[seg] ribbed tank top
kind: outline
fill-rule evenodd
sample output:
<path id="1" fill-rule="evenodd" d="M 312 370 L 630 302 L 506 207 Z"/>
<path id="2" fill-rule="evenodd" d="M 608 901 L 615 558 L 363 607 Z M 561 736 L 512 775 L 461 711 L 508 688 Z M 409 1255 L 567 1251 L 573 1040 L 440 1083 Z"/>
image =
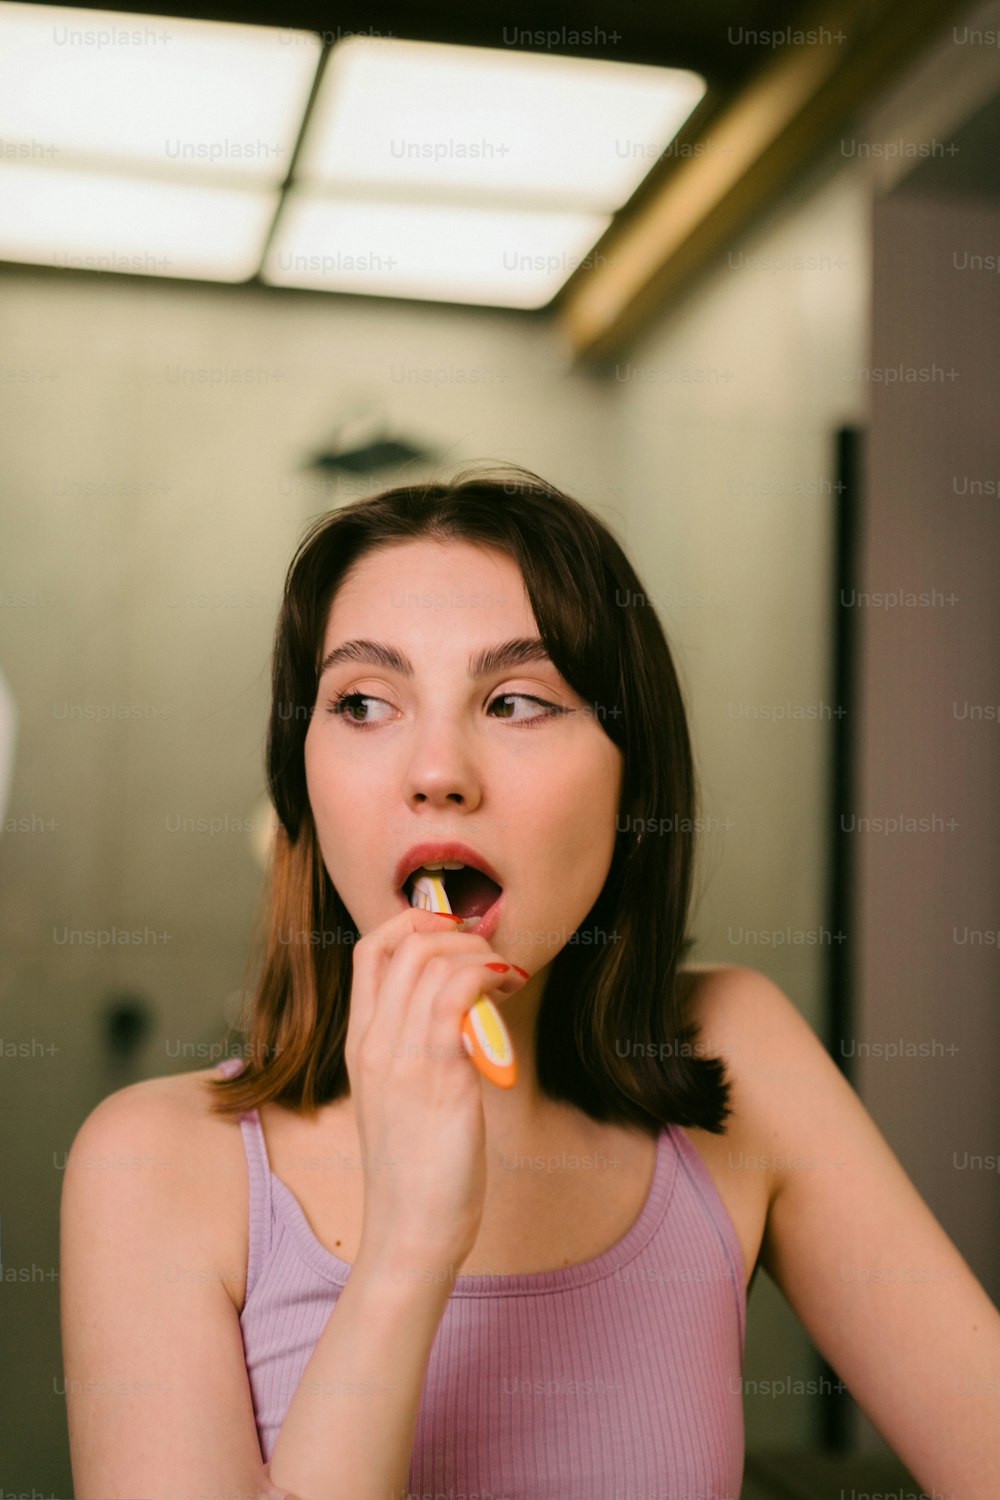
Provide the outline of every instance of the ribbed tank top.
<path id="1" fill-rule="evenodd" d="M 431 1350 L 420 1402 L 407 1484 L 414 1500 L 727 1500 L 740 1495 L 744 1457 L 742 1377 L 746 1303 L 739 1238 L 704 1163 L 682 1129 L 669 1123 L 659 1134 L 653 1182 L 643 1209 L 625 1236 L 598 1257 L 554 1270 L 526 1274 L 457 1276 Z M 296 1387 L 352 1268 L 318 1242 L 295 1195 L 271 1170 L 257 1109 L 238 1116 L 249 1166 L 249 1244 L 246 1297 L 240 1323 L 262 1459 L 268 1462 Z M 244 1065 L 235 1056 L 218 1068 L 229 1077 Z"/>

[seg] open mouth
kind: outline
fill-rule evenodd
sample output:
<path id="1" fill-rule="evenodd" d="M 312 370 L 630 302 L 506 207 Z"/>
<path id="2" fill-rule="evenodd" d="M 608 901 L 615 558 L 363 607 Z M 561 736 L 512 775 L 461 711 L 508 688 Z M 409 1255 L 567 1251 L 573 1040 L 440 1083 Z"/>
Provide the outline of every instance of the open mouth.
<path id="1" fill-rule="evenodd" d="M 483 872 L 471 865 L 464 865 L 457 869 L 434 869 L 430 867 L 421 867 L 413 871 L 403 884 L 403 892 L 410 901 L 415 879 L 427 868 L 442 880 L 453 913 L 462 917 L 482 916 L 495 904 L 503 889 Z"/>

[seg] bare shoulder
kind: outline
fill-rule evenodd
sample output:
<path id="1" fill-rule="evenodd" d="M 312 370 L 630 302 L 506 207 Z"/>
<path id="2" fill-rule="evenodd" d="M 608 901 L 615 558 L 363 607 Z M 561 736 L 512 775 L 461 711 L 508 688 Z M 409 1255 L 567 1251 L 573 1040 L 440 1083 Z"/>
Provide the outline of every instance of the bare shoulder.
<path id="1" fill-rule="evenodd" d="M 214 1067 L 142 1080 L 123 1087 L 102 1099 L 88 1115 L 80 1128 L 92 1134 L 133 1126 L 151 1134 L 162 1132 L 166 1144 L 175 1128 L 180 1132 L 177 1144 L 187 1144 L 189 1133 L 200 1125 L 205 1127 L 221 1119 L 210 1111 L 210 1094 L 205 1082 L 218 1071 Z"/>
<path id="2" fill-rule="evenodd" d="M 802 1019 L 791 1001 L 768 976 L 752 968 L 729 964 L 686 965 L 678 971 L 679 980 L 687 983 L 692 1013 L 701 1028 L 701 1039 L 707 1051 L 711 1038 L 728 1044 L 740 1039 L 745 1046 L 756 1040 L 774 1040 L 774 1029 L 786 1024 L 791 1013 Z"/>
<path id="3" fill-rule="evenodd" d="M 240 1180 L 241 1141 L 233 1118 L 214 1114 L 210 1108 L 211 1094 L 205 1083 L 217 1070 L 210 1068 L 138 1081 L 113 1092 L 99 1102 L 81 1124 L 75 1136 L 68 1163 L 91 1164 L 94 1158 L 138 1169 L 149 1167 L 148 1179 L 163 1186 L 153 1200 L 169 1204 L 169 1212 L 190 1215 L 190 1228 L 203 1230 L 207 1239 L 220 1216 L 212 1207 L 218 1203 L 220 1189 Z"/>
<path id="4" fill-rule="evenodd" d="M 786 1055 L 811 1038 L 815 1045 L 819 1040 L 796 1006 L 774 981 L 760 971 L 738 965 L 706 964 L 684 967 L 677 977 L 687 989 L 681 992 L 688 1001 L 691 1017 L 698 1026 L 698 1054 L 723 1056 L 735 1087 L 747 1096 L 751 1091 L 762 1105 L 774 1094 L 765 1084 L 774 1076 L 769 1064 L 776 1051 Z"/>
<path id="5" fill-rule="evenodd" d="M 736 1151 L 743 1162 L 754 1163 L 755 1175 L 766 1182 L 765 1207 L 768 1211 L 783 1181 L 782 1158 L 773 1151 L 775 1139 L 787 1139 L 786 1122 L 782 1120 L 783 1098 L 778 1081 L 795 1067 L 795 1059 L 823 1045 L 789 997 L 767 975 L 748 967 L 720 964 L 690 965 L 679 971 L 692 1019 L 698 1027 L 697 1054 L 720 1058 L 725 1062 L 731 1112 L 725 1123 L 724 1138 L 693 1127 L 688 1134 L 703 1153 L 724 1146 L 729 1160 Z"/>

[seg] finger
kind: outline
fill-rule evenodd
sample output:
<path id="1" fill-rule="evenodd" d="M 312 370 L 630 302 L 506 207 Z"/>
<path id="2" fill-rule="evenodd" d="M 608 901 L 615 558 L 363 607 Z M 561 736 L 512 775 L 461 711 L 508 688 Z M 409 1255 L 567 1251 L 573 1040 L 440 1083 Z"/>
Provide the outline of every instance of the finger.
<path id="1" fill-rule="evenodd" d="M 480 953 L 463 954 L 445 950 L 426 958 L 426 949 L 417 956 L 417 967 L 404 962 L 402 948 L 399 954 L 400 964 L 397 972 L 390 971 L 381 988 L 378 1006 L 368 1036 L 382 1046 L 395 1045 L 401 1038 L 408 1042 L 443 1041 L 457 1038 L 463 1016 L 482 995 L 499 1000 L 514 992 L 526 982 L 511 966 L 502 973 L 490 966 L 502 962 L 489 948 Z"/>
<path id="2" fill-rule="evenodd" d="M 503 974 L 485 968 L 486 964 L 504 962 L 485 940 L 473 934 L 454 933 L 409 933 L 400 940 L 385 967 L 364 1035 L 377 1026 L 382 1035 L 398 1035 L 404 1027 L 409 1029 L 415 995 L 429 973 L 431 989 L 439 988 L 450 976 L 456 966 L 464 963 L 475 965 L 481 989 L 515 989 L 525 980 L 511 965 Z"/>
<path id="3" fill-rule="evenodd" d="M 366 1065 L 377 1074 L 399 1058 L 434 1059 L 448 1066 L 449 1061 L 466 1066 L 469 1059 L 461 1034 L 463 1019 L 480 998 L 499 998 L 497 991 L 509 978 L 488 969 L 489 954 L 481 960 L 439 956 L 430 959 L 419 974 L 413 989 L 387 995 L 383 988 L 379 1009 L 364 1040 L 363 1051 Z M 517 984 L 525 982 L 518 975 Z"/>
<path id="4" fill-rule="evenodd" d="M 350 1010 L 346 1046 L 351 1049 L 357 1046 L 371 1025 L 379 999 L 391 968 L 399 968 L 401 951 L 407 948 L 408 984 L 411 991 L 416 981 L 417 969 L 428 956 L 427 944 L 431 943 L 430 953 L 482 950 L 489 955 L 488 944 L 472 932 L 463 932 L 448 914 L 433 913 L 421 908 L 409 908 L 367 934 L 354 946 Z M 415 935 L 420 935 L 420 942 L 411 942 Z"/>
<path id="5" fill-rule="evenodd" d="M 422 908 L 410 907 L 366 934 L 355 944 L 352 957 L 352 982 L 348 1037 L 355 1033 L 362 1034 L 370 1022 L 375 999 L 389 961 L 403 937 L 414 932 L 439 932 L 452 931 L 458 926 L 446 914 L 430 912 Z"/>

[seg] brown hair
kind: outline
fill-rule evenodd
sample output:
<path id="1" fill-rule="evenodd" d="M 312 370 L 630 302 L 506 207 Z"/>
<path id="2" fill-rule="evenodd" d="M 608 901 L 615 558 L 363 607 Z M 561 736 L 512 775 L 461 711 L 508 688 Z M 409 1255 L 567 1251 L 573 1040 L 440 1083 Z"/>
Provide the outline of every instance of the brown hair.
<path id="1" fill-rule="evenodd" d="M 393 488 L 323 515 L 309 528 L 289 566 L 275 634 L 266 763 L 269 790 L 278 818 L 266 885 L 263 958 L 242 1046 L 245 1068 L 235 1077 L 207 1079 L 217 1114 L 232 1114 L 273 1100 L 304 1113 L 350 1093 L 345 1060 L 353 944 L 361 938 L 323 864 L 307 794 L 303 745 L 317 696 L 321 655 L 332 600 L 346 572 L 363 555 L 382 545 L 422 538 L 463 540 L 500 549 L 518 562 L 540 634 L 559 673 L 594 710 L 603 729 L 623 754 L 622 796 L 610 873 L 591 911 L 551 964 L 537 1019 L 537 1077 L 543 1094 L 575 1106 L 596 1120 L 635 1124 L 654 1134 L 668 1121 L 721 1133 L 730 1108 L 723 1060 L 702 1055 L 678 982 L 678 963 L 692 940 L 685 938 L 693 875 L 696 794 L 693 760 L 680 685 L 663 629 L 620 545 L 602 522 L 578 502 L 523 467 L 464 471 L 453 479 Z"/>

